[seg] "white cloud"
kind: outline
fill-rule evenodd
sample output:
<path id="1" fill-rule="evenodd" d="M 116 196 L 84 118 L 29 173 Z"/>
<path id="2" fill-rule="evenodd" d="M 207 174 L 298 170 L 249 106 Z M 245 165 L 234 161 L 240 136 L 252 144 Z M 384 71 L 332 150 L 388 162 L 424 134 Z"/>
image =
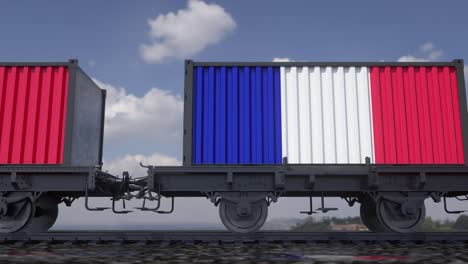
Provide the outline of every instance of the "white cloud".
<path id="1" fill-rule="evenodd" d="M 160 14 L 156 18 L 147 20 L 150 27 L 149 35 L 151 39 L 151 43 L 141 45 L 141 54 L 144 60 L 151 63 L 155 63 L 160 62 L 167 58 L 173 57 L 178 58 L 184 58 L 196 54 L 208 46 L 218 42 L 236 28 L 236 23 L 230 14 L 225 11 L 224 8 L 216 4 L 208 4 L 202 1 L 194 0 L 190 0 L 186 9 L 179 10 L 175 13 Z"/>
<path id="2" fill-rule="evenodd" d="M 439 60 L 442 56 L 445 53 L 441 50 L 434 50 L 430 52 L 428 56 L 429 56 L 429 59 L 433 61 L 435 60 Z"/>
<path id="3" fill-rule="evenodd" d="M 420 50 L 423 52 L 429 52 L 433 50 L 434 48 L 434 46 L 432 42 L 427 42 L 420 46 Z"/>
<path id="4" fill-rule="evenodd" d="M 431 42 L 427 42 L 420 46 L 419 50 L 422 56 L 416 56 L 408 54 L 403 56 L 398 59 L 399 62 L 419 62 L 436 61 L 440 59 L 443 55 L 444 53 L 442 50 L 436 49 L 433 43 Z"/>
<path id="5" fill-rule="evenodd" d="M 428 59 L 424 58 L 419 58 L 412 55 L 407 55 L 400 57 L 398 60 L 398 62 L 425 62 L 429 61 Z"/>
<path id="6" fill-rule="evenodd" d="M 291 62 L 292 60 L 290 58 L 284 57 L 275 57 L 273 60 L 273 62 Z"/>
<path id="7" fill-rule="evenodd" d="M 168 153 L 161 148 L 172 149 L 181 142 L 182 136 L 183 108 L 183 98 L 166 90 L 155 88 L 151 88 L 147 93 L 140 97 L 127 92 L 125 88 L 118 87 L 93 79 L 103 89 L 107 89 L 105 128 L 105 144 L 106 149 L 111 149 L 120 148 L 117 154 L 127 153 L 132 152 L 132 147 L 134 152 L 141 153 L 142 148 L 147 147 L 144 153 L 152 153 L 156 150 L 159 152 Z"/>
<path id="8" fill-rule="evenodd" d="M 146 176 L 146 169 L 140 166 L 139 163 L 141 162 L 145 165 L 171 166 L 181 165 L 181 161 L 163 154 L 158 153 L 154 153 L 151 155 L 146 156 L 144 155 L 132 155 L 128 154 L 122 157 L 108 161 L 104 161 L 103 170 L 108 172 L 114 175 L 121 175 L 123 171 L 128 171 L 131 176 Z"/>

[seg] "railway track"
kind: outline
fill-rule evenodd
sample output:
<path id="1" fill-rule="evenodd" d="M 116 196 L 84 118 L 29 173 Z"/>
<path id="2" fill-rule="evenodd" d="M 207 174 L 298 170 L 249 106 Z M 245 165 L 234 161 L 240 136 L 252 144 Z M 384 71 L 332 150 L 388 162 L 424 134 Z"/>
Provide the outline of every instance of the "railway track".
<path id="1" fill-rule="evenodd" d="M 0 243 L 113 243 L 153 243 L 157 242 L 176 243 L 180 242 L 185 243 L 298 243 L 321 242 L 377 243 L 382 242 L 399 243 L 403 242 L 408 243 L 426 243 L 430 242 L 445 243 L 468 243 L 468 232 L 434 232 L 409 234 L 358 232 L 313 232 L 267 231 L 250 234 L 240 234 L 223 231 L 111 231 L 57 231 L 53 232 L 32 234 L 20 234 L 20 233 L 0 235 Z"/>

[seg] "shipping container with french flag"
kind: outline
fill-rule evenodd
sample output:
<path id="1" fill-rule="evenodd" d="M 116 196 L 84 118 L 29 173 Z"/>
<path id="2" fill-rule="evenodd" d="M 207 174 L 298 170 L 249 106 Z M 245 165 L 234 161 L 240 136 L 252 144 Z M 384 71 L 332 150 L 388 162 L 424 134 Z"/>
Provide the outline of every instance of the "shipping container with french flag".
<path id="1" fill-rule="evenodd" d="M 457 71 L 456 61 L 445 63 L 309 63 L 300 62 L 272 63 L 195 63 L 188 61 L 192 64 L 186 82 L 190 82 L 187 100 L 191 100 L 190 109 L 186 109 L 185 138 L 185 162 L 191 164 L 243 164 L 247 165 L 278 164 L 285 162 L 289 164 L 365 164 L 367 160 L 374 164 L 465 164 L 462 111 L 467 111 L 459 100 L 466 100 L 464 88 L 459 86 L 463 81 L 463 74 Z"/>

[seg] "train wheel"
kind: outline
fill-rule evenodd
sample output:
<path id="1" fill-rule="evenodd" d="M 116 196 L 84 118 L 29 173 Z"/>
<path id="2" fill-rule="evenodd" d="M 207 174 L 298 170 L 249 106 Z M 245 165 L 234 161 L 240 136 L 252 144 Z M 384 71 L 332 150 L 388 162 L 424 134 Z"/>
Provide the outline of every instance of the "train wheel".
<path id="1" fill-rule="evenodd" d="M 1 209 L 0 220 L 0 233 L 13 233 L 18 231 L 24 228 L 30 221 L 33 217 L 35 210 L 33 203 L 29 197 L 26 197 L 24 193 L 16 192 L 11 192 L 2 197 L 6 200 L 14 201 L 16 202 L 12 202 L 4 203 Z"/>
<path id="2" fill-rule="evenodd" d="M 377 215 L 375 202 L 370 200 L 365 202 L 361 203 L 360 209 L 360 213 L 361 219 L 363 223 L 370 231 L 375 232 L 388 232 L 390 231 L 380 220 Z"/>
<path id="3" fill-rule="evenodd" d="M 423 202 L 419 203 L 419 204 L 408 207 L 403 206 L 402 204 L 384 199 L 380 199 L 377 203 L 376 211 L 378 218 L 383 225 L 388 229 L 394 232 L 403 233 L 412 233 L 420 230 L 425 219 L 426 213 L 425 206 Z"/>
<path id="4" fill-rule="evenodd" d="M 246 233 L 258 231 L 264 224 L 267 218 L 268 212 L 268 205 L 265 199 L 260 200 L 256 202 L 248 203 L 237 203 L 224 199 L 222 199 L 219 205 L 219 212 L 222 223 L 224 224 L 226 228 L 233 232 Z"/>
<path id="5" fill-rule="evenodd" d="M 56 220 L 58 215 L 58 199 L 52 195 L 42 194 L 35 202 L 35 212 L 34 216 L 28 224 L 24 227 L 23 231 L 30 233 L 39 233 L 48 231 L 52 227 Z"/>

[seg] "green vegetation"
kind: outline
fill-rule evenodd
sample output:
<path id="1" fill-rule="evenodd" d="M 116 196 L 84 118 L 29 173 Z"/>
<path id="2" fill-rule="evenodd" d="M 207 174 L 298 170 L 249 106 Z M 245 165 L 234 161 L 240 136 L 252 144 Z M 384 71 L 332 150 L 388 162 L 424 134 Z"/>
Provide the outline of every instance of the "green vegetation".
<path id="1" fill-rule="evenodd" d="M 311 232 L 326 231 L 331 231 L 333 224 L 337 225 L 352 224 L 362 224 L 360 217 L 352 217 L 340 218 L 334 217 L 330 218 L 326 217 L 319 220 L 312 218 L 314 217 L 310 217 L 300 223 L 299 223 L 292 227 L 291 230 L 296 231 L 307 231 Z"/>
<path id="2" fill-rule="evenodd" d="M 331 231 L 334 229 L 331 227 L 338 225 L 363 224 L 360 217 L 350 217 L 342 218 L 332 217 L 330 218 L 326 217 L 318 220 L 310 217 L 293 226 L 290 230 L 297 231 L 307 231 L 312 232 L 327 231 Z M 426 218 L 423 227 L 423 231 L 449 231 L 468 230 L 468 215 L 460 215 L 455 221 L 451 220 L 435 220 L 430 217 Z"/>
<path id="3" fill-rule="evenodd" d="M 434 220 L 430 217 L 427 217 L 423 225 L 423 231 L 449 231 L 453 230 L 454 224 L 454 222 L 449 220 L 440 221 Z"/>
<path id="4" fill-rule="evenodd" d="M 448 220 L 440 221 L 434 220 L 429 217 L 425 220 L 423 227 L 424 232 L 425 231 L 451 231 L 464 230 L 468 230 L 468 216 L 466 215 L 461 215 L 454 221 Z"/>

